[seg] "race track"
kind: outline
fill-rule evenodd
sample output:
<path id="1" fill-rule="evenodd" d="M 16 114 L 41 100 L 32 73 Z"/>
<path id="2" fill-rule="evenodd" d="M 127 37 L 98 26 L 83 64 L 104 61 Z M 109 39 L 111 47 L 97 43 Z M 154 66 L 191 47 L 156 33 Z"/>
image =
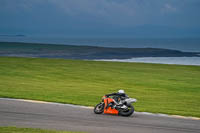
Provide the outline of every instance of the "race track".
<path id="1" fill-rule="evenodd" d="M 67 105 L 63 104 L 43 103 L 39 103 L 6 99 L 0 99 L 0 126 L 8 126 L 27 127 L 49 129 L 53 129 L 73 131 L 79 131 L 93 133 L 103 133 L 101 132 L 108 133 L 200 133 L 200 120 L 187 119 L 179 118 L 174 118 L 162 116 L 158 116 L 148 115 L 140 113 L 136 113 L 130 117 L 125 117 L 109 115 L 98 115 L 94 114 L 92 109 L 78 106 Z"/>

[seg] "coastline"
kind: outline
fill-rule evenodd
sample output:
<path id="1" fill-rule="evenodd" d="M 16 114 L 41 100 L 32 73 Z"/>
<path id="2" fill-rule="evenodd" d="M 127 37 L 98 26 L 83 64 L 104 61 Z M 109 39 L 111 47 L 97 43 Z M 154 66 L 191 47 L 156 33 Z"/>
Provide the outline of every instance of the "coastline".
<path id="1" fill-rule="evenodd" d="M 108 47 L 90 46 L 64 45 L 50 44 L 28 43 L 6 42 L 0 42 L 0 56 L 11 56 L 16 55 L 14 56 L 28 57 L 32 57 L 53 58 L 74 59 L 86 59 L 90 60 L 103 59 L 129 59 L 137 57 L 200 57 L 200 52 L 186 52 L 178 50 L 169 49 L 157 48 L 148 48 L 150 47 L 142 48 L 120 48 Z"/>
<path id="2" fill-rule="evenodd" d="M 81 46 L 71 45 L 49 44 L 31 43 L 9 42 L 0 42 L 0 56 L 5 57 L 18 57 L 41 58 L 53 58 L 62 59 L 85 60 L 105 61 L 126 62 L 131 62 L 146 63 L 165 64 L 188 65 L 193 65 L 200 66 L 200 52 L 185 52 L 171 49 L 151 48 L 116 48 L 110 47 L 88 46 Z"/>
<path id="3" fill-rule="evenodd" d="M 120 62 L 128 62 L 143 63 L 160 64 L 178 65 L 185 65 L 200 66 L 200 57 L 138 57 L 138 58 L 122 59 L 112 59 L 110 60 L 106 59 L 94 60 L 97 61 L 103 61 Z"/>

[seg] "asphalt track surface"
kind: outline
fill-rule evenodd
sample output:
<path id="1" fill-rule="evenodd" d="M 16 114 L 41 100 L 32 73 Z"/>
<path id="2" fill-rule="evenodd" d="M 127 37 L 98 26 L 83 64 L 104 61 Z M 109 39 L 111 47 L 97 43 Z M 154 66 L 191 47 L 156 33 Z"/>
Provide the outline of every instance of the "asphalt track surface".
<path id="1" fill-rule="evenodd" d="M 103 133 L 101 132 L 108 133 L 200 133 L 200 120 L 187 119 L 148 115 L 140 113 L 136 113 L 130 117 L 124 117 L 112 115 L 107 115 L 103 114 L 99 115 L 93 113 L 93 109 L 86 108 L 77 106 L 65 105 L 59 104 L 37 103 L 22 101 L 18 101 L 6 99 L 0 99 L 0 126 L 9 126 L 26 127 L 47 129 L 75 131 L 79 131 L 93 133 Z"/>

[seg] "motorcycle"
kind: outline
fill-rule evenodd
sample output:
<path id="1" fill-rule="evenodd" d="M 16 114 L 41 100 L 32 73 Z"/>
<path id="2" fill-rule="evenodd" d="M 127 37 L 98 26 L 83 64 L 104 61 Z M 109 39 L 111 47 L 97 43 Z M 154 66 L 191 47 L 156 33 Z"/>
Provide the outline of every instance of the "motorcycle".
<path id="1" fill-rule="evenodd" d="M 108 114 L 112 114 L 124 116 L 129 116 L 133 114 L 134 112 L 134 106 L 131 104 L 137 101 L 136 99 L 127 97 L 123 99 L 119 99 L 119 103 L 113 98 L 108 97 L 104 96 L 102 98 L 102 102 L 96 105 L 94 109 L 94 113 L 99 114 L 103 114 L 101 113 Z"/>

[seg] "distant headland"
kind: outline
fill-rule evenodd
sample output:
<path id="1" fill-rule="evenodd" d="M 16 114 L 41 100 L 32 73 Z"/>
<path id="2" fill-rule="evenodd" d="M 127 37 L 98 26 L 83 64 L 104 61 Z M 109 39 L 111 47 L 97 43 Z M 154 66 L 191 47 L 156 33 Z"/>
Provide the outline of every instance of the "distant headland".
<path id="1" fill-rule="evenodd" d="M 7 56 L 28 57 L 35 57 L 50 58 L 54 58 L 75 59 L 87 59 L 91 60 L 96 59 L 129 59 L 135 57 L 200 57 L 200 52 L 185 52 L 177 50 L 166 49 L 158 48 L 114 48 L 108 47 L 86 46 L 65 45 L 47 44 L 32 43 L 6 42 L 0 42 L 0 56 Z"/>
<path id="2" fill-rule="evenodd" d="M 0 34 L 0 36 L 9 37 L 25 37 L 27 35 L 19 34 L 14 35 L 4 34 Z"/>

